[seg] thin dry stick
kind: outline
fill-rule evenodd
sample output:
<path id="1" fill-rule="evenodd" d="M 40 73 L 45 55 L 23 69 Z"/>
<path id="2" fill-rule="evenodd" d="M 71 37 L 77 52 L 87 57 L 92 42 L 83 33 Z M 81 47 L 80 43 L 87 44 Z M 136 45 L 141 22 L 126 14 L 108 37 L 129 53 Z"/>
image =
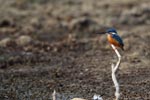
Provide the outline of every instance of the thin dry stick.
<path id="1" fill-rule="evenodd" d="M 56 91 L 54 89 L 54 93 L 53 91 L 52 96 L 53 100 L 56 100 Z"/>
<path id="2" fill-rule="evenodd" d="M 120 54 L 114 45 L 111 45 L 117 55 L 118 59 L 118 61 L 115 67 L 113 63 L 111 67 L 112 67 L 112 79 L 114 83 L 116 90 L 115 92 L 116 100 L 119 100 L 120 95 L 119 91 L 120 87 L 119 89 L 119 84 L 116 78 L 115 74 L 120 64 L 121 59 L 121 55 Z"/>
<path id="3" fill-rule="evenodd" d="M 93 97 L 93 100 L 103 100 L 103 98 L 99 95 L 95 94 Z"/>

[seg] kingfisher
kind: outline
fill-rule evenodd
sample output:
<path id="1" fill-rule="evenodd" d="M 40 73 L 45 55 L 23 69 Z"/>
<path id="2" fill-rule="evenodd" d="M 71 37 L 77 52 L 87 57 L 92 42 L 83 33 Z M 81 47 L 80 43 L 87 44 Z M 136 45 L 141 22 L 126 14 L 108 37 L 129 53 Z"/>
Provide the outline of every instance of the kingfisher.
<path id="1" fill-rule="evenodd" d="M 115 28 L 111 28 L 107 29 L 104 33 L 103 31 L 102 34 L 105 33 L 107 34 L 107 38 L 109 43 L 115 45 L 113 46 L 118 47 L 122 49 L 123 51 L 124 49 L 124 45 L 123 41 L 119 35 L 118 34 Z"/>

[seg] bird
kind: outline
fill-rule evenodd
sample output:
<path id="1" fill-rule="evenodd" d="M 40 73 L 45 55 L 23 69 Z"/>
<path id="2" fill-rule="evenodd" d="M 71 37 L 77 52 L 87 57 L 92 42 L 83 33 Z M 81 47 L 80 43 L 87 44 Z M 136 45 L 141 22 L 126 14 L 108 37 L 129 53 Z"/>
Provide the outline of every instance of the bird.
<path id="1" fill-rule="evenodd" d="M 107 34 L 107 36 L 108 42 L 116 47 L 118 47 L 122 49 L 123 51 L 124 49 L 124 44 L 122 39 L 118 34 L 115 28 L 110 28 L 108 29 L 107 29 L 105 33 Z"/>
<path id="2" fill-rule="evenodd" d="M 108 42 L 116 47 L 118 47 L 122 49 L 123 51 L 124 49 L 124 44 L 122 39 L 118 34 L 116 29 L 114 28 L 107 28 L 107 29 L 100 32 L 96 32 L 96 34 L 107 34 L 107 38 Z"/>

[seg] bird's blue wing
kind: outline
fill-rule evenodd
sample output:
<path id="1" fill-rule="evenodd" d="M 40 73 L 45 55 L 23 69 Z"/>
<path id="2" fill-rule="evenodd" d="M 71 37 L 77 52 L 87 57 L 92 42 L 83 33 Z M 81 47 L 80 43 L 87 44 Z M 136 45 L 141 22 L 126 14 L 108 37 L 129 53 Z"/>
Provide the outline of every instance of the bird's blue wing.
<path id="1" fill-rule="evenodd" d="M 117 41 L 120 45 L 124 46 L 124 44 L 122 40 L 119 35 L 116 34 L 112 34 L 112 39 L 113 37 L 116 41 L 117 39 Z"/>

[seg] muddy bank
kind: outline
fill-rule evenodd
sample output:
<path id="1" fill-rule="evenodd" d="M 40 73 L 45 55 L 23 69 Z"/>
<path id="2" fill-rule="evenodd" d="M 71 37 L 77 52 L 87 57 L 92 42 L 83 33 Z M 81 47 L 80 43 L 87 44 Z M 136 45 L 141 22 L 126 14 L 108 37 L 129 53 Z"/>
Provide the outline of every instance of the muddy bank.
<path id="1" fill-rule="evenodd" d="M 150 21 L 149 22 L 150 16 L 149 15 L 150 9 L 148 0 L 136 1 L 138 0 L 128 1 L 124 0 L 122 1 L 114 0 L 114 2 L 110 2 L 110 0 L 103 1 L 95 0 L 96 1 L 90 0 L 85 1 L 75 0 L 77 1 L 67 0 L 56 1 L 54 0 L 30 0 L 32 1 L 18 0 L 11 1 L 9 0 L 0 0 L 0 59 L 0 99 L 5 100 L 9 99 L 12 100 L 27 100 L 25 99 L 33 100 L 37 99 L 46 100 L 52 100 L 51 95 L 55 89 L 58 93 L 59 99 L 65 98 L 69 100 L 74 97 L 81 97 L 90 100 L 95 93 L 102 95 L 104 100 L 112 100 L 114 97 L 114 90 L 113 83 L 111 79 L 111 63 L 116 61 L 116 57 L 113 51 L 109 45 L 104 34 L 100 35 L 94 34 L 110 27 L 114 27 L 117 28 L 119 35 L 122 37 L 125 44 L 125 51 L 119 50 L 122 56 L 122 62 L 117 77 L 121 86 L 121 99 L 126 100 L 148 100 L 150 97 L 150 81 L 149 77 L 150 61 L 150 45 L 149 47 L 150 39 L 150 31 L 149 27 Z"/>

